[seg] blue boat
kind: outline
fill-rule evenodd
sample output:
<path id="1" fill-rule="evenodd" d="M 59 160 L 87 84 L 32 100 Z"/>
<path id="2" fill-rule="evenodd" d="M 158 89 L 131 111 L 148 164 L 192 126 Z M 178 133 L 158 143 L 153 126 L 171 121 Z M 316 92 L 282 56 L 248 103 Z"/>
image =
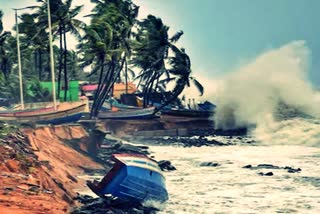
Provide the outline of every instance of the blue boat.
<path id="1" fill-rule="evenodd" d="M 74 114 L 65 116 L 58 118 L 46 120 L 36 122 L 39 124 L 47 124 L 58 125 L 68 123 L 72 123 L 76 122 L 81 119 L 83 113 L 76 113 Z"/>
<path id="2" fill-rule="evenodd" d="M 153 160 L 143 155 L 123 154 L 114 154 L 113 157 L 115 164 L 111 170 L 107 174 L 100 182 L 94 182 L 88 181 L 87 184 L 92 191 L 100 197 L 111 196 L 126 202 L 133 203 L 140 203 L 148 201 L 154 201 L 163 202 L 168 199 L 168 194 L 165 185 L 165 178 L 156 161 Z"/>
<path id="3" fill-rule="evenodd" d="M 152 119 L 160 116 L 160 112 L 156 113 L 156 108 L 154 107 L 150 107 L 148 108 L 134 109 L 128 110 L 130 109 L 118 111 L 100 111 L 98 115 L 98 118 L 101 119 L 107 119 L 126 120 L 145 119 Z"/>

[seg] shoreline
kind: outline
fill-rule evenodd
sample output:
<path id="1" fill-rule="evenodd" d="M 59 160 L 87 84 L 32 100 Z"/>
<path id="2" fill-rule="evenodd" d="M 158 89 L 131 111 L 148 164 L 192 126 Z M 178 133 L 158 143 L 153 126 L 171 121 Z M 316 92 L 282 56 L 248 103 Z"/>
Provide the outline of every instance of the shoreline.
<path id="1" fill-rule="evenodd" d="M 83 199 L 78 195 L 76 191 L 87 187 L 81 175 L 88 175 L 96 173 L 103 175 L 112 167 L 113 163 L 110 159 L 112 153 L 135 153 L 149 155 L 148 146 L 143 146 L 127 144 L 122 142 L 124 139 L 134 143 L 134 139 L 148 139 L 154 143 L 158 144 L 158 141 L 146 136 L 126 135 L 122 135 L 127 131 L 129 132 L 140 121 L 119 121 L 113 121 L 113 129 L 107 121 L 101 123 L 89 123 L 78 125 L 45 126 L 30 128 L 13 129 L 9 136 L 13 133 L 18 133 L 22 136 L 7 138 L 21 143 L 21 148 L 16 148 L 11 144 L 5 143 L 6 139 L 0 145 L 0 149 L 3 154 L 10 154 L 2 157 L 0 180 L 4 185 L 0 193 L 0 211 L 6 213 L 69 213 L 83 205 L 79 202 Z M 224 145 L 216 141 L 192 139 L 184 142 L 186 146 L 217 145 Z M 166 134 L 165 128 L 175 128 L 174 123 L 178 129 L 187 123 L 192 127 L 189 121 L 174 121 L 164 127 L 164 134 Z M 150 131 L 157 132 L 159 125 L 153 126 L 147 125 L 155 121 L 146 121 L 137 128 L 142 129 L 151 128 Z M 192 134 L 204 135 L 212 131 L 210 127 L 206 130 L 196 129 L 188 134 Z M 21 154 L 18 152 L 19 159 L 15 154 L 23 147 L 28 150 L 28 154 Z M 178 136 L 172 136 L 171 142 L 181 137 Z M 109 134 L 105 141 L 105 139 L 105 134 Z M 121 130 L 121 134 L 116 130 Z M 162 122 L 160 124 L 166 124 Z"/>

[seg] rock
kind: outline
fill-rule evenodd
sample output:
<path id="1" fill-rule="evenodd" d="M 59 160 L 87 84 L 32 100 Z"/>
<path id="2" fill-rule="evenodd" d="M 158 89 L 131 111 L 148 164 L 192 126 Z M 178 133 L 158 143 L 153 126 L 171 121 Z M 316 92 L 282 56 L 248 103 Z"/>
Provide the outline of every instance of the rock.
<path id="1" fill-rule="evenodd" d="M 266 176 L 273 176 L 273 172 L 269 172 L 267 173 L 263 174 Z"/>
<path id="2" fill-rule="evenodd" d="M 98 214 L 146 214 L 156 213 L 154 212 L 159 210 L 158 209 L 148 206 L 144 206 L 139 203 L 124 203 L 124 201 L 120 201 L 116 199 L 111 197 L 97 198 L 93 198 L 89 196 L 85 195 L 78 195 L 75 199 L 79 201 L 84 205 L 75 209 L 70 213 L 75 214 L 89 214 L 93 213 Z"/>
<path id="3" fill-rule="evenodd" d="M 280 167 L 279 166 L 275 166 L 271 164 L 261 164 L 257 165 L 257 168 L 259 168 L 262 169 L 260 168 L 267 169 L 280 169 Z"/>
<path id="4" fill-rule="evenodd" d="M 221 165 L 219 163 L 209 162 L 203 162 L 199 165 L 201 166 L 212 167 L 216 167 Z"/>
<path id="5" fill-rule="evenodd" d="M 172 165 L 170 161 L 166 160 L 162 160 L 158 162 L 158 164 L 161 170 L 164 171 L 172 171 L 177 169 Z"/>
<path id="6" fill-rule="evenodd" d="M 273 172 L 263 173 L 264 172 L 259 172 L 258 175 L 265 176 L 273 176 Z"/>
<path id="7" fill-rule="evenodd" d="M 257 142 L 253 140 L 252 140 L 246 141 L 247 144 L 253 144 Z"/>
<path id="8" fill-rule="evenodd" d="M 288 173 L 297 173 L 301 172 L 301 168 L 297 168 L 297 169 L 290 167 L 287 166 L 283 168 L 286 169 Z"/>
<path id="9" fill-rule="evenodd" d="M 244 166 L 241 168 L 257 169 L 283 169 L 287 170 L 288 173 L 297 173 L 301 172 L 301 169 L 299 168 L 296 169 L 292 167 L 287 166 L 285 167 L 281 167 L 270 164 L 260 164 L 256 166 L 248 165 Z M 261 176 L 261 173 L 257 173 L 260 174 Z M 264 173 L 263 175 L 265 175 Z"/>

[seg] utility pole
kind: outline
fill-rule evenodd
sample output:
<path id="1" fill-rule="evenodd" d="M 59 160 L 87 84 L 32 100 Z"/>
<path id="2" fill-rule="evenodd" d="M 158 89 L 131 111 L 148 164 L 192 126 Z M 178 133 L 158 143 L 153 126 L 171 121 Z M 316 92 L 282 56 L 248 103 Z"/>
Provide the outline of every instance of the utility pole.
<path id="1" fill-rule="evenodd" d="M 53 53 L 52 36 L 51 22 L 50 5 L 50 0 L 47 0 L 48 20 L 49 33 L 50 55 L 51 71 L 52 89 L 53 101 L 54 105 L 54 109 L 55 111 L 57 110 L 56 101 L 56 95 L 55 82 L 55 78 L 54 61 Z"/>
<path id="2" fill-rule="evenodd" d="M 19 10 L 30 9 L 34 8 L 34 6 L 29 6 L 31 7 L 17 8 L 13 8 L 14 12 L 15 10 L 15 14 L 16 32 L 17 47 L 18 63 L 19 78 L 20 94 L 20 98 L 21 108 L 23 111 L 24 107 L 24 101 L 23 90 L 22 73 L 21 58 L 20 47 L 19 32 L 18 15 L 17 11 Z"/>

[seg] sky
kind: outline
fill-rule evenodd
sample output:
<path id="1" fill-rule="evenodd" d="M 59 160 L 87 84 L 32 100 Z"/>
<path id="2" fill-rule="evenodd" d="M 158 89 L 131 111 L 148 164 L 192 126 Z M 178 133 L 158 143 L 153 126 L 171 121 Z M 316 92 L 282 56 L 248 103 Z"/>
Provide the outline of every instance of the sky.
<path id="1" fill-rule="evenodd" d="M 193 72 L 203 78 L 208 79 L 219 78 L 233 71 L 246 64 L 259 55 L 269 50 L 280 47 L 293 41 L 302 40 L 309 49 L 311 54 L 309 59 L 310 63 L 308 73 L 308 77 L 315 87 L 320 88 L 320 27 L 319 23 L 320 17 L 320 0 L 310 0 L 306 1 L 300 0 L 196 0 L 134 0 L 135 3 L 140 6 L 140 13 L 139 17 L 143 18 L 150 14 L 161 17 L 164 23 L 169 26 L 171 35 L 180 30 L 185 33 L 177 45 L 186 48 L 187 53 L 191 56 Z M 6 30 L 11 29 L 14 22 L 14 16 L 13 11 L 9 8 L 16 7 L 23 7 L 32 5 L 37 1 L 33 0 L 0 0 L 0 8 L 5 14 L 3 19 Z M 89 0 L 73 0 L 78 4 L 85 4 L 85 9 L 82 13 L 80 18 L 91 11 L 92 5 Z"/>

